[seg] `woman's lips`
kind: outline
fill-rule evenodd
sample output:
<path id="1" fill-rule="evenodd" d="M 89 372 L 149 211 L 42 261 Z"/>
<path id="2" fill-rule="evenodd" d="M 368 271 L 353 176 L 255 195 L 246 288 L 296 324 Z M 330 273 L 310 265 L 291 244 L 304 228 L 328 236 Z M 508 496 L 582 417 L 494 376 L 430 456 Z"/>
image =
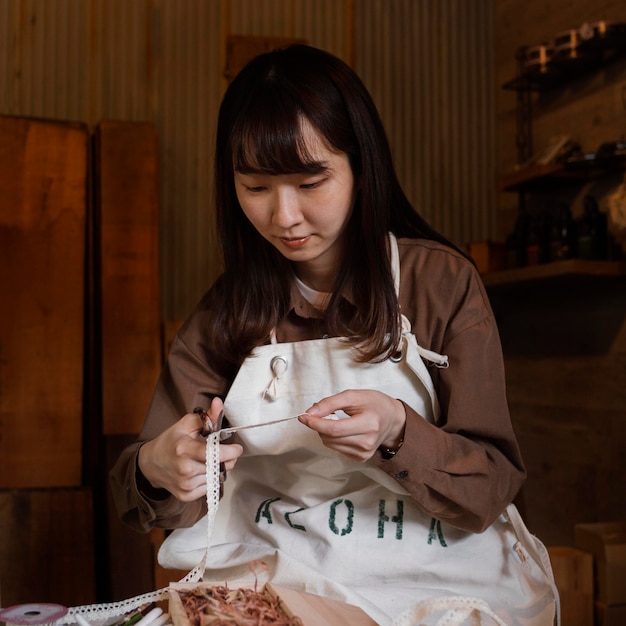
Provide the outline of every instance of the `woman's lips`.
<path id="1" fill-rule="evenodd" d="M 295 238 L 280 238 L 280 241 L 286 246 L 290 248 L 295 249 L 299 248 L 303 246 L 307 243 L 311 236 L 305 236 L 307 237 Z"/>

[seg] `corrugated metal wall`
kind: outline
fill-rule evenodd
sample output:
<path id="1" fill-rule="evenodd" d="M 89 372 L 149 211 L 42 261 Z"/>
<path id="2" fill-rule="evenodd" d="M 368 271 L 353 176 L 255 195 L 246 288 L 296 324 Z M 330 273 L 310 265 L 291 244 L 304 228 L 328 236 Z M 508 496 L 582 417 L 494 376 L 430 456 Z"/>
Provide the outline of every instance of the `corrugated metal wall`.
<path id="1" fill-rule="evenodd" d="M 459 244 L 491 236 L 494 208 L 492 21 L 492 0 L 0 0 L 0 114 L 82 121 L 93 124 L 104 118 L 154 122 L 159 132 L 161 156 L 161 244 L 163 311 L 165 319 L 184 318 L 219 270 L 211 214 L 211 169 L 215 120 L 225 81 L 223 77 L 225 38 L 229 33 L 303 38 L 352 62 L 377 101 L 390 138 L 399 174 L 410 199 L 434 225 Z"/>
<path id="2" fill-rule="evenodd" d="M 387 128 L 400 178 L 409 197 L 421 213 L 437 228 L 460 245 L 487 238 L 491 232 L 494 204 L 495 161 L 494 154 L 494 88 L 492 50 L 493 2 L 478 0 L 372 0 L 366 3 L 369 11 L 356 11 L 356 68 L 373 94 Z"/>

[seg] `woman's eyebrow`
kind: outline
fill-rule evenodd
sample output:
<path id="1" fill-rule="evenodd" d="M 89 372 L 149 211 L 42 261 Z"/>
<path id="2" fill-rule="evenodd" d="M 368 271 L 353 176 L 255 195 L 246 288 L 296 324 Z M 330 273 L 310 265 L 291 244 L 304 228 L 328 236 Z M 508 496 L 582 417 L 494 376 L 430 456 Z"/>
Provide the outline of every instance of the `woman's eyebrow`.
<path id="1" fill-rule="evenodd" d="M 243 164 L 234 168 L 234 172 L 246 175 L 268 175 L 291 174 L 316 174 L 325 172 L 330 170 L 331 168 L 329 163 L 325 161 L 314 161 L 302 164 L 302 167 L 296 170 L 287 167 L 284 171 L 273 171 L 273 169 Z"/>
<path id="2" fill-rule="evenodd" d="M 263 174 L 267 175 L 268 172 L 262 168 L 258 168 L 250 166 L 244 165 L 243 166 L 235 167 L 234 170 L 236 173 L 253 175 L 258 174 L 258 175 Z"/>

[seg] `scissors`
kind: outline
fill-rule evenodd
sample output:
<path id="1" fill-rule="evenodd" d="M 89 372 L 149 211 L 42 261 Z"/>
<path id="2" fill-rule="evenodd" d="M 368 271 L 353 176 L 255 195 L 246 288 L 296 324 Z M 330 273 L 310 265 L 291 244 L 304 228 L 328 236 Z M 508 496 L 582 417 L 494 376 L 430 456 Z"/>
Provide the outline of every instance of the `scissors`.
<path id="1" fill-rule="evenodd" d="M 209 416 L 208 411 L 202 407 L 196 407 L 193 411 L 194 414 L 198 414 L 202 422 L 202 428 L 200 432 L 201 436 L 206 438 L 211 434 L 220 430 L 224 416 L 223 409 L 219 414 L 215 428 Z M 219 439 L 223 439 L 221 435 Z"/>
<path id="2" fill-rule="evenodd" d="M 200 435 L 205 438 L 217 431 L 223 431 L 221 427 L 224 415 L 223 409 L 219 414 L 216 425 L 214 426 L 208 414 L 208 411 L 202 407 L 195 407 L 193 413 L 198 414 L 202 422 L 202 427 L 200 431 Z M 220 462 L 219 467 L 220 472 L 219 475 L 219 482 L 224 483 L 227 477 L 227 473 L 224 462 Z M 220 433 L 220 440 L 224 438 Z"/>
<path id="3" fill-rule="evenodd" d="M 206 437 L 216 432 L 219 432 L 219 439 L 222 441 L 228 438 L 234 433 L 244 430 L 252 429 L 276 424 L 297 419 L 300 415 L 296 415 L 267 422 L 222 428 L 222 424 L 224 416 L 223 409 L 219 414 L 215 428 L 209 417 L 207 410 L 201 407 L 196 407 L 192 412 L 199 415 L 202 421 L 203 425 L 200 432 L 201 436 Z M 334 414 L 331 414 L 335 420 Z"/>

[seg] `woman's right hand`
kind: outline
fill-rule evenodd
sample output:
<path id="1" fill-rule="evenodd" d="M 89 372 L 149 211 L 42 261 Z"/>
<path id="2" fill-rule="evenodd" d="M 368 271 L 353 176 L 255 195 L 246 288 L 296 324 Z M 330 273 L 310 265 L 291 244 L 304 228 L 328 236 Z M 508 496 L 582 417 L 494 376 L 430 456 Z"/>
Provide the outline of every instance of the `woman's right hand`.
<path id="1" fill-rule="evenodd" d="M 191 413 L 185 415 L 173 425 L 154 439 L 146 442 L 140 447 L 138 458 L 139 470 L 154 489 L 165 489 L 182 502 L 190 502 L 206 496 L 205 439 L 200 436 L 202 421 L 199 415 Z M 240 444 L 221 444 L 220 449 L 220 462 L 224 464 L 224 469 L 228 471 L 232 470 L 238 457 L 244 452 Z M 211 421 L 216 424 L 220 413 L 223 409 L 222 399 L 214 398 L 208 411 Z"/>

